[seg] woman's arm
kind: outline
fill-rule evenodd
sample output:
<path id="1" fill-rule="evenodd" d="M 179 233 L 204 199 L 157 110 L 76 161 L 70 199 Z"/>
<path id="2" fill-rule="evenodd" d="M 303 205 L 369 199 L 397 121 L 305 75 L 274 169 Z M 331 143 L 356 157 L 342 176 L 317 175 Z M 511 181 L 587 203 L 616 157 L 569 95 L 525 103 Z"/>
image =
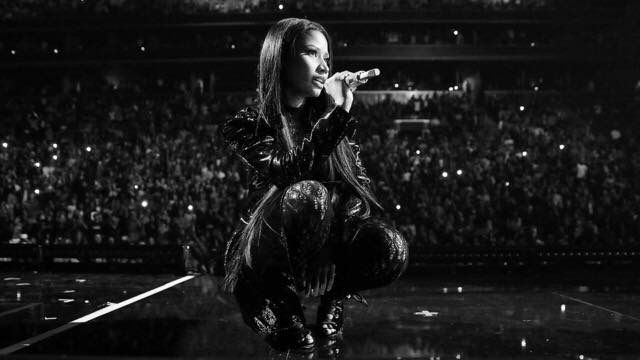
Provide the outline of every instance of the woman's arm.
<path id="1" fill-rule="evenodd" d="M 303 140 L 301 147 L 290 151 L 276 142 L 277 135 L 276 130 L 259 117 L 256 109 L 249 107 L 240 110 L 232 118 L 228 119 L 222 128 L 222 134 L 225 140 L 238 153 L 245 163 L 257 171 L 260 176 L 282 188 L 306 178 L 314 169 L 325 161 L 340 141 L 357 126 L 357 120 L 341 107 L 337 107 L 319 119 L 314 126 L 309 137 Z"/>

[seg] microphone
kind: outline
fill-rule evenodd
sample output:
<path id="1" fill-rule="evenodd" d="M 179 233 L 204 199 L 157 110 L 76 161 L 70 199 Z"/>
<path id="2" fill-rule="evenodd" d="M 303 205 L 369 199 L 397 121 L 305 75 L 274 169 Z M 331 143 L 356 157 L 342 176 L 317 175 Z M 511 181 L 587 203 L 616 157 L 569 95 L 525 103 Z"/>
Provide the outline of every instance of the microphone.
<path id="1" fill-rule="evenodd" d="M 355 73 L 350 73 L 346 76 L 344 80 L 351 90 L 351 91 L 355 91 L 357 87 L 367 82 L 369 79 L 380 75 L 380 70 L 377 68 L 366 71 L 359 71 Z"/>

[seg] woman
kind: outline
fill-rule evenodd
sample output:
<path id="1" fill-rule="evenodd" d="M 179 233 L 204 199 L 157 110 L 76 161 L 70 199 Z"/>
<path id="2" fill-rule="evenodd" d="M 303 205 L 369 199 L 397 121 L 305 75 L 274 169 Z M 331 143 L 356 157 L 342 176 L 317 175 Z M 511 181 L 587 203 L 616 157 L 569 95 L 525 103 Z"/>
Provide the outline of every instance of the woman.
<path id="1" fill-rule="evenodd" d="M 235 295 L 246 323 L 277 349 L 313 349 L 315 336 L 305 327 L 305 319 L 298 295 L 321 297 L 317 315 L 317 335 L 333 339 L 341 334 L 343 323 L 343 300 L 352 297 L 366 303 L 355 291 L 386 285 L 398 278 L 405 269 L 408 261 L 407 243 L 399 232 L 372 216 L 375 207 L 382 210 L 369 187 L 369 180 L 359 159 L 359 147 L 352 142 L 358 121 L 349 114 L 354 95 L 344 79 L 350 72 L 331 73 L 332 65 L 330 36 L 320 24 L 303 19 L 289 18 L 278 22 L 269 30 L 262 47 L 259 64 L 258 103 L 256 107 L 245 107 L 227 120 L 222 129 L 222 135 L 251 171 L 250 201 L 256 203 L 243 218 L 226 247 L 223 289 Z"/>

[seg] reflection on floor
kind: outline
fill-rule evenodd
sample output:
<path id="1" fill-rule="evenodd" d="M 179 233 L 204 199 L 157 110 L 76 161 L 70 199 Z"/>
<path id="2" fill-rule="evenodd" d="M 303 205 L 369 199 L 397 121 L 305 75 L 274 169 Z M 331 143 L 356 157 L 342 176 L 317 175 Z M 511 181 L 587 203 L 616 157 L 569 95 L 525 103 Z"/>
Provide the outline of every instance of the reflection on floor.
<path id="1" fill-rule="evenodd" d="M 529 281 L 514 275 L 404 277 L 390 286 L 362 292 L 371 306 L 367 307 L 347 300 L 345 311 L 347 316 L 343 338 L 332 345 L 320 340 L 316 351 L 310 354 L 279 353 L 272 350 L 243 323 L 232 297 L 218 291 L 219 278 L 200 276 L 88 322 L 46 337 L 10 354 L 16 358 L 144 358 L 293 359 L 331 358 L 340 359 L 390 359 L 411 358 L 430 359 L 511 358 L 557 358 L 580 359 L 634 358 L 640 357 L 640 297 L 635 277 L 623 280 L 613 275 L 598 278 L 578 273 L 572 281 Z M 5 349 L 26 339 L 62 326 L 77 318 L 179 278 L 173 275 L 31 274 L 0 273 L 0 349 Z M 307 319 L 314 321 L 317 299 L 304 299 Z"/>

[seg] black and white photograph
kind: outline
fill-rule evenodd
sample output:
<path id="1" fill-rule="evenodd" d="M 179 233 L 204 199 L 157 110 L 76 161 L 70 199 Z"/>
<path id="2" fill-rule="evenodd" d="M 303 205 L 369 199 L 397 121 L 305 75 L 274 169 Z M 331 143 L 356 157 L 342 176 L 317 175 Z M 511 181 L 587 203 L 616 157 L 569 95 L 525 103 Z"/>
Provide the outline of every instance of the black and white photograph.
<path id="1" fill-rule="evenodd" d="M 640 359 L 640 0 L 1 0 L 0 13 L 0 357 L 19 360 L 166 360 L 170 359 L 283 360 Z"/>

